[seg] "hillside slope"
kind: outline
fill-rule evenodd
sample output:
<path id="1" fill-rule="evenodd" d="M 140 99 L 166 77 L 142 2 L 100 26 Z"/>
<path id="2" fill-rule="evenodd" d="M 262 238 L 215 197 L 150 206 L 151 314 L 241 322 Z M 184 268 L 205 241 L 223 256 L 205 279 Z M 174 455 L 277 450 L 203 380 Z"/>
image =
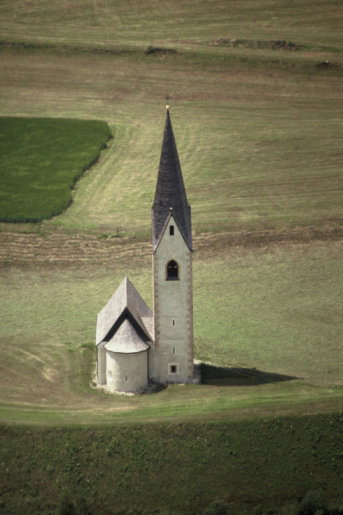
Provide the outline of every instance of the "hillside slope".
<path id="1" fill-rule="evenodd" d="M 196 232 L 268 229 L 308 226 L 337 227 L 342 221 L 341 165 L 343 45 L 339 23 L 341 11 L 339 2 L 297 2 L 296 9 L 292 3 L 278 2 L 212 2 L 210 13 L 205 2 L 97 2 L 34 2 L 2 2 L 0 9 L 1 50 L 0 113 L 14 115 L 102 119 L 109 122 L 115 139 L 96 169 L 79 183 L 72 207 L 54 223 L 68 229 L 114 232 L 120 229 L 124 233 L 148 236 L 150 225 L 149 209 L 153 198 L 164 120 L 163 106 L 167 102 L 172 105 L 172 119 L 188 194 L 193 210 L 193 224 Z M 273 44 L 277 40 L 295 43 L 296 47 Z M 155 52 L 146 53 L 149 46 L 157 48 Z"/>
<path id="2" fill-rule="evenodd" d="M 113 402 L 124 407 L 118 418 L 127 416 L 149 417 L 171 400 L 163 416 L 186 416 L 190 405 L 198 417 L 206 407 L 206 413 L 253 410 L 325 410 L 342 405 L 341 337 L 342 297 L 341 247 L 343 209 L 342 194 L 342 58 L 341 5 L 338 1 L 262 2 L 210 2 L 195 1 L 130 2 L 84 1 L 46 3 L 41 0 L 2 2 L 0 8 L 1 45 L 0 114 L 7 116 L 98 119 L 108 122 L 114 137 L 94 168 L 81 179 L 74 192 L 72 204 L 64 214 L 39 225 L 1 225 L 2 347 L 4 361 L 1 385 L 5 420 L 61 421 L 80 406 L 79 421 L 86 421 L 87 410 L 99 406 L 104 420 L 112 419 L 111 398 L 88 387 L 94 367 L 93 337 L 96 315 L 123 277 L 128 274 L 149 303 L 151 299 L 150 217 L 165 116 L 164 103 L 171 104 L 171 115 L 192 214 L 195 242 L 195 355 L 220 367 L 233 367 L 297 377 L 299 381 L 265 384 L 256 390 L 245 384 L 239 389 L 208 385 L 164 391 L 154 397 Z"/>

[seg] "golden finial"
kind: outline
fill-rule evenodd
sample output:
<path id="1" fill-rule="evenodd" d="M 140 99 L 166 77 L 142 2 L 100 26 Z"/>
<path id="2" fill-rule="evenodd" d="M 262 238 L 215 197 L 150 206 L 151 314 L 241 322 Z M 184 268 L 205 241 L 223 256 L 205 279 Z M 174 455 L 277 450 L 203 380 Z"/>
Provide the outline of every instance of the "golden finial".
<path id="1" fill-rule="evenodd" d="M 172 98 L 169 94 L 168 91 L 165 98 L 167 102 L 166 106 L 166 110 L 169 111 L 170 107 L 170 104 L 169 106 L 168 101 Z"/>

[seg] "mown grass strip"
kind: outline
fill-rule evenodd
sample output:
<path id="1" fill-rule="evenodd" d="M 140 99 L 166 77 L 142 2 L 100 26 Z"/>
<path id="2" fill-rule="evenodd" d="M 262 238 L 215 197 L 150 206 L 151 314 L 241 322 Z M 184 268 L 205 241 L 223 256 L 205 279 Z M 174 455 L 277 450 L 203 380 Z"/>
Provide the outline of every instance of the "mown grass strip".
<path id="1" fill-rule="evenodd" d="M 0 164 L 0 175 L 1 179 L 0 194 L 0 220 L 7 222 L 36 222 L 59 214 L 68 207 L 72 200 L 71 190 L 84 171 L 93 165 L 97 160 L 101 149 L 105 148 L 107 140 L 112 136 L 107 123 L 100 121 L 90 121 L 66 119 L 22 118 L 1 117 L 0 122 L 0 151 L 2 158 Z"/>

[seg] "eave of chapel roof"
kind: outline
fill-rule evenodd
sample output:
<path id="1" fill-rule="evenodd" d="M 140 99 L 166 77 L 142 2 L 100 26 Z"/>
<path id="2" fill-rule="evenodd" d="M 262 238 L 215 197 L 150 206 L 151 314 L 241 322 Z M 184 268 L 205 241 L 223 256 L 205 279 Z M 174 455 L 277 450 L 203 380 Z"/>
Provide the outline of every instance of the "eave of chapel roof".
<path id="1" fill-rule="evenodd" d="M 146 336 L 148 340 L 152 340 L 151 327 L 152 323 L 148 322 L 153 316 L 152 312 L 128 278 L 126 276 L 120 285 L 104 307 L 99 313 L 97 318 L 96 339 L 96 344 L 98 345 L 104 340 L 120 317 L 124 315 L 124 312 L 129 312 L 135 321 Z"/>
<path id="2" fill-rule="evenodd" d="M 153 249 L 156 249 L 163 233 L 164 226 L 172 208 L 173 216 L 177 223 L 181 233 L 188 247 L 192 250 L 191 211 L 190 207 L 188 203 L 173 131 L 169 111 L 167 108 L 166 122 L 165 126 L 157 181 L 154 202 L 152 208 L 152 241 Z"/>

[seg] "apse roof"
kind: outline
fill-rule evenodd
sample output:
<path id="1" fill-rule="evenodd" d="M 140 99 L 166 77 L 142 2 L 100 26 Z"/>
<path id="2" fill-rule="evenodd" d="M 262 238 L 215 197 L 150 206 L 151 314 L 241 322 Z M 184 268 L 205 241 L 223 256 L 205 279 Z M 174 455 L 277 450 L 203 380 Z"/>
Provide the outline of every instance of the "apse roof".
<path id="1" fill-rule="evenodd" d="M 133 353 L 138 353 L 146 350 L 150 347 L 146 342 L 142 340 L 128 318 L 126 318 L 122 323 L 111 339 L 105 344 L 105 349 L 111 351 L 111 352 L 128 354 Z"/>

